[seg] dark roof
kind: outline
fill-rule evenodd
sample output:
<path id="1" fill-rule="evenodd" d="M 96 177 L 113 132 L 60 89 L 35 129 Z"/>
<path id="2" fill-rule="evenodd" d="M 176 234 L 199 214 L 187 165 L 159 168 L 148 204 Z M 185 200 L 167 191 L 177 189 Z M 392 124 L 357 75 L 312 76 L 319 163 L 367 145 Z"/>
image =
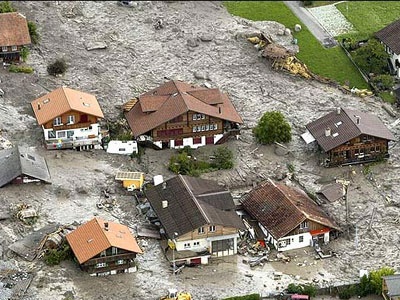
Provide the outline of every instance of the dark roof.
<path id="1" fill-rule="evenodd" d="M 379 31 L 375 33 L 375 37 L 377 38 L 386 45 L 394 52 L 397 54 L 400 54 L 400 19 L 398 19 L 390 24 Z"/>
<path id="2" fill-rule="evenodd" d="M 318 193 L 323 195 L 329 202 L 333 202 L 343 197 L 343 187 L 341 183 L 332 183 L 334 184 L 330 184 L 323 187 Z"/>
<path id="3" fill-rule="evenodd" d="M 384 276 L 382 277 L 385 281 L 388 288 L 388 295 L 391 297 L 399 297 L 400 295 L 400 274 L 393 274 L 395 275 Z"/>
<path id="4" fill-rule="evenodd" d="M 243 123 L 242 119 L 239 115 L 226 94 L 221 92 L 217 89 L 211 89 L 193 86 L 189 84 L 179 81 L 169 81 L 154 89 L 139 96 L 139 100 L 134 104 L 130 111 L 125 113 L 126 118 L 134 136 L 136 137 L 151 130 L 164 123 L 189 111 L 206 114 L 213 117 L 238 123 Z"/>
<path id="5" fill-rule="evenodd" d="M 182 175 L 179 175 L 145 191 L 146 196 L 164 228 L 168 236 L 172 237 L 175 231 L 180 235 L 190 232 L 208 224 L 213 225 L 219 225 L 241 229 L 245 229 L 244 225 L 235 211 L 235 206 L 231 194 L 226 190 L 213 181 L 209 180 Z M 168 206 L 164 209 L 161 201 L 167 201 Z"/>
<path id="6" fill-rule="evenodd" d="M 17 12 L 12 12 L 8 13 L 0 13 L 0 46 L 18 46 L 31 44 L 31 41 L 29 32 L 26 18 L 21 14 Z"/>
<path id="7" fill-rule="evenodd" d="M 329 151 L 349 141 L 354 138 L 364 134 L 389 140 L 394 140 L 394 136 L 386 127 L 378 117 L 372 114 L 365 113 L 357 110 L 339 108 L 334 111 L 306 125 L 308 130 L 325 152 Z M 326 136 L 325 131 L 328 127 L 331 132 L 329 136 Z M 359 120 L 359 124 L 357 124 L 357 116 Z"/>
<path id="8" fill-rule="evenodd" d="M 243 208 L 255 219 L 263 225 L 271 234 L 276 240 L 285 236 L 301 224 L 304 220 L 310 220 L 333 229 L 341 230 L 330 217 L 301 190 L 288 186 L 282 183 L 275 183 L 271 180 L 267 180 L 262 183 L 251 191 L 242 201 Z"/>
<path id="9" fill-rule="evenodd" d="M 50 174 L 45 159 L 41 156 L 37 155 L 33 150 L 19 146 L 8 149 L 0 150 L 0 187 L 1 187 L 10 182 L 17 177 L 23 174 L 50 183 Z"/>

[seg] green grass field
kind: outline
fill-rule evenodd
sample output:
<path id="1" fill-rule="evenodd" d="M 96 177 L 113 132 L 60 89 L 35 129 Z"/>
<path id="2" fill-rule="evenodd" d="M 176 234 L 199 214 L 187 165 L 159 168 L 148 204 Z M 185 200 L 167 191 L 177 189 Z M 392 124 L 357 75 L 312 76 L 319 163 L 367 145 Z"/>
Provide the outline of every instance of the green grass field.
<path id="1" fill-rule="evenodd" d="M 359 34 L 367 37 L 378 31 L 396 20 L 400 18 L 400 1 L 348 1 L 337 4 L 336 6 L 342 13 L 353 25 L 359 33 Z"/>
<path id="2" fill-rule="evenodd" d="M 350 88 L 354 86 L 361 89 L 368 88 L 368 85 L 347 57 L 343 50 L 338 46 L 334 48 L 326 49 L 319 42 L 282 1 L 228 1 L 223 3 L 231 14 L 251 20 L 258 21 L 266 20 L 279 22 L 289 28 L 293 29 L 295 24 L 301 24 L 303 29 L 299 32 L 293 32 L 294 37 L 297 39 L 300 51 L 297 56 L 302 61 L 306 64 L 313 73 L 330 78 L 342 84 L 348 81 L 350 84 Z"/>

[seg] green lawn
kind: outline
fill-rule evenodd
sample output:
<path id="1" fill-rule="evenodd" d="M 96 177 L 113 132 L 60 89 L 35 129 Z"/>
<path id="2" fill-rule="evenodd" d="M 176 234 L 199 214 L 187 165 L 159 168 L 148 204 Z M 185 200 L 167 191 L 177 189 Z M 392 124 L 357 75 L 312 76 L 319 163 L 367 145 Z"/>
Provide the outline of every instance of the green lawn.
<path id="1" fill-rule="evenodd" d="M 296 56 L 306 64 L 313 73 L 330 78 L 342 84 L 349 80 L 350 87 L 354 86 L 361 89 L 368 88 L 368 84 L 363 79 L 356 69 L 349 60 L 343 50 L 338 46 L 334 48 L 326 49 L 319 42 L 282 1 L 228 1 L 223 3 L 231 14 L 251 20 L 258 21 L 263 20 L 276 21 L 284 25 L 288 28 L 293 29 L 295 24 L 301 24 L 303 29 L 299 32 L 292 31 L 294 36 L 298 41 L 300 51 Z"/>
<path id="2" fill-rule="evenodd" d="M 400 1 L 348 1 L 335 5 L 338 9 L 353 25 L 359 33 L 361 35 L 367 37 L 383 28 L 396 20 L 400 18 Z"/>

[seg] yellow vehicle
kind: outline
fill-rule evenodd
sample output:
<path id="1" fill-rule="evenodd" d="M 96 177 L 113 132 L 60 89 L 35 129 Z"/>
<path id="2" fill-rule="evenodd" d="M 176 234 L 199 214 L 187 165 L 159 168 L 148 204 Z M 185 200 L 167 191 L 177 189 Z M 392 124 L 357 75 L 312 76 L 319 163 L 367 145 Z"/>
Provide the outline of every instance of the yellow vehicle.
<path id="1" fill-rule="evenodd" d="M 168 289 L 168 295 L 160 298 L 160 300 L 193 300 L 190 293 L 183 291 L 179 291 L 179 292 L 175 289 Z"/>

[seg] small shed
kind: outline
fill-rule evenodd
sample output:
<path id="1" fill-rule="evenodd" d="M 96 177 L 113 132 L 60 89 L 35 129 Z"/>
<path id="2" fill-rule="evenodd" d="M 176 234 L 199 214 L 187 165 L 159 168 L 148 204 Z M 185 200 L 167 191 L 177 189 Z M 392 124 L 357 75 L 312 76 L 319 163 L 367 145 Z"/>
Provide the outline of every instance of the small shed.
<path id="1" fill-rule="evenodd" d="M 129 190 L 139 190 L 142 188 L 144 181 L 144 173 L 140 172 L 136 172 L 118 171 L 116 175 L 115 180 L 122 181 L 123 185 L 123 187 L 128 189 Z"/>
<path id="2" fill-rule="evenodd" d="M 107 148 L 107 153 L 131 155 L 133 153 L 138 153 L 138 149 L 137 142 L 132 140 L 128 141 L 123 141 L 113 140 L 108 143 Z"/>

